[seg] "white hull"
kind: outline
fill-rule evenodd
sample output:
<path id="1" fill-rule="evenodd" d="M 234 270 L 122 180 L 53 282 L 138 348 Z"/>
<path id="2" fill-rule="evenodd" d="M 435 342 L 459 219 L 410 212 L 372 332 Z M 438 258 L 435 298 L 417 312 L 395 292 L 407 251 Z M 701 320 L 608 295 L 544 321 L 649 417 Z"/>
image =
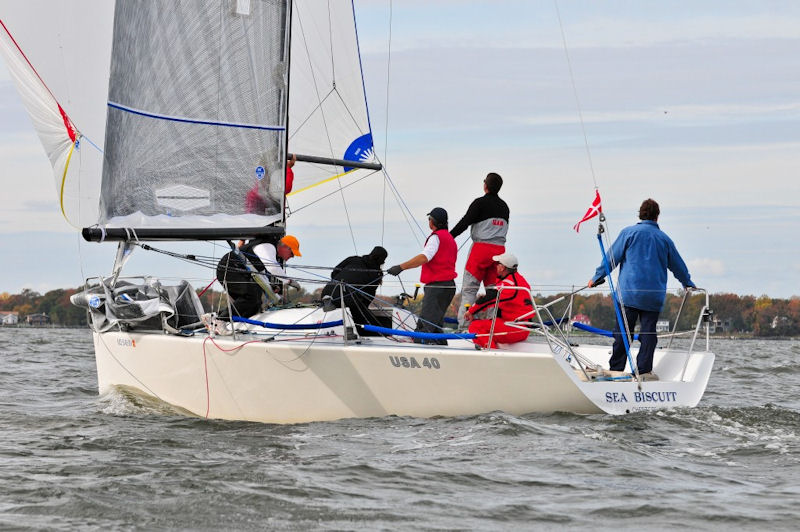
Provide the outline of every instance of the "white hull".
<path id="1" fill-rule="evenodd" d="M 468 415 L 500 410 L 513 414 L 559 411 L 622 414 L 637 410 L 695 406 L 703 395 L 714 360 L 713 353 L 657 350 L 653 369 L 661 380 L 640 383 L 589 380 L 567 360 L 566 353 L 553 353 L 545 340 L 529 341 L 497 350 L 476 350 L 470 341 L 456 340 L 445 346 L 427 346 L 378 338 L 361 338 L 360 343 L 346 342 L 340 337 L 280 335 L 267 342 L 265 334 L 209 337 L 198 335 L 189 338 L 156 333 L 107 332 L 94 334 L 100 393 L 104 393 L 116 386 L 131 388 L 202 417 L 275 423 L 293 423 L 396 415 L 422 417 Z M 607 368 L 609 346 L 582 346 L 574 348 L 585 358 Z"/>

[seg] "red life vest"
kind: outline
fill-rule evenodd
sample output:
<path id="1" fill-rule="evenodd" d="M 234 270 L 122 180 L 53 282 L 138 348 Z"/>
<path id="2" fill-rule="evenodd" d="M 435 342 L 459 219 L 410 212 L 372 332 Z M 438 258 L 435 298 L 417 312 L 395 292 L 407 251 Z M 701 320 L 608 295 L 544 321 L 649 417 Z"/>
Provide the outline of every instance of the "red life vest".
<path id="1" fill-rule="evenodd" d="M 285 189 L 283 193 L 288 194 L 292 192 L 294 178 L 294 174 L 292 169 L 287 166 L 286 170 L 286 174 Z"/>
<path id="2" fill-rule="evenodd" d="M 526 290 L 514 290 L 508 289 L 501 291 L 499 299 L 499 316 L 504 320 L 508 321 L 513 320 L 533 310 L 530 292 Z M 522 287 L 530 289 L 528 282 L 523 278 L 521 274 L 514 272 L 507 276 L 496 284 L 498 290 L 505 287 Z"/>
<path id="3" fill-rule="evenodd" d="M 457 275 L 455 267 L 457 256 L 457 246 L 455 241 L 447 229 L 439 229 L 431 234 L 426 241 L 435 234 L 439 239 L 439 247 L 433 258 L 426 263 L 422 265 L 420 281 L 425 284 L 441 281 L 447 281 L 455 279 Z"/>

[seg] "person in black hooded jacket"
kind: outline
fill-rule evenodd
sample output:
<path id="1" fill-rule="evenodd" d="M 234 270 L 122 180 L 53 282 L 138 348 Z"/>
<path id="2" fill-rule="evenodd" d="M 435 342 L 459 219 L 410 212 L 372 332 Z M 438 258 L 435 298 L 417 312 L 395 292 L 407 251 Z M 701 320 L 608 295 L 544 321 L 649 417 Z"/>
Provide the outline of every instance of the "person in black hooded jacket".
<path id="1" fill-rule="evenodd" d="M 331 274 L 331 280 L 322 290 L 322 297 L 327 309 L 332 306 L 336 308 L 341 306 L 343 294 L 345 306 L 350 309 L 354 322 L 359 325 L 367 324 L 379 325 L 378 321 L 368 309 L 382 280 L 382 266 L 388 255 L 387 251 L 381 246 L 376 246 L 369 254 L 361 256 L 351 256 L 346 258 L 335 267 Z"/>

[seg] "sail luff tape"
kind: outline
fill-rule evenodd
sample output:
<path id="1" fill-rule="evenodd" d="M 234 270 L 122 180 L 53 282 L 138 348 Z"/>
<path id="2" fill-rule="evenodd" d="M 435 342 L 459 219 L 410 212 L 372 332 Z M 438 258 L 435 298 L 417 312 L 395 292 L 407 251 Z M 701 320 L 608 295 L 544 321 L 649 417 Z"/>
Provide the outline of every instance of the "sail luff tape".
<path id="1" fill-rule="evenodd" d="M 287 196 L 291 196 L 310 189 L 323 184 L 340 178 L 356 170 L 355 168 L 345 172 L 341 173 L 328 178 L 318 182 L 305 187 L 301 189 L 290 192 Z"/>

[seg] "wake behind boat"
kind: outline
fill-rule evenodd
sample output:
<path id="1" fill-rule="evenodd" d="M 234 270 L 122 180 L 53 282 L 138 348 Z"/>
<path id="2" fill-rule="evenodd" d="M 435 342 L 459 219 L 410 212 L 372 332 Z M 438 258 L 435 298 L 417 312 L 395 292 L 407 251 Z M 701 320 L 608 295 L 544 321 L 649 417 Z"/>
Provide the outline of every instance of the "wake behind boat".
<path id="1" fill-rule="evenodd" d="M 454 416 L 501 410 L 514 414 L 561 411 L 622 414 L 638 410 L 695 406 L 703 395 L 715 357 L 708 349 L 708 295 L 688 349 L 667 348 L 656 351 L 652 378 L 608 370 L 608 345 L 576 345 L 547 306 L 533 301 L 535 314 L 506 324 L 531 331 L 529 341 L 478 349 L 466 333 L 433 336 L 414 332 L 417 317 L 402 306 L 380 306 L 372 310 L 383 326 L 355 322 L 349 308 L 273 307 L 252 317 L 225 321 L 203 307 L 188 281 L 169 286 L 155 278 L 123 279 L 124 264 L 134 249 L 152 249 L 145 241 L 228 241 L 235 255 L 237 239 L 276 239 L 286 233 L 287 161 L 290 147 L 298 162 L 294 194 L 343 178 L 358 180 L 384 170 L 375 155 L 364 90 L 353 7 L 350 1 L 318 2 L 155 2 L 118 0 L 115 7 L 105 138 L 99 145 L 88 138 L 46 85 L 4 23 L 1 47 L 54 167 L 62 213 L 82 225 L 86 240 L 120 242 L 111 276 L 92 280 L 74 302 L 88 309 L 93 330 L 100 394 L 121 386 L 157 398 L 201 417 L 280 423 L 291 423 L 389 415 Z M 447 346 L 412 342 L 448 338 Z M 694 349 L 704 331 L 705 349 Z M 87 190 L 97 193 L 94 201 L 86 202 Z M 255 274 L 245 260 L 240 271 Z M 90 174 L 102 166 L 102 177 Z"/>

